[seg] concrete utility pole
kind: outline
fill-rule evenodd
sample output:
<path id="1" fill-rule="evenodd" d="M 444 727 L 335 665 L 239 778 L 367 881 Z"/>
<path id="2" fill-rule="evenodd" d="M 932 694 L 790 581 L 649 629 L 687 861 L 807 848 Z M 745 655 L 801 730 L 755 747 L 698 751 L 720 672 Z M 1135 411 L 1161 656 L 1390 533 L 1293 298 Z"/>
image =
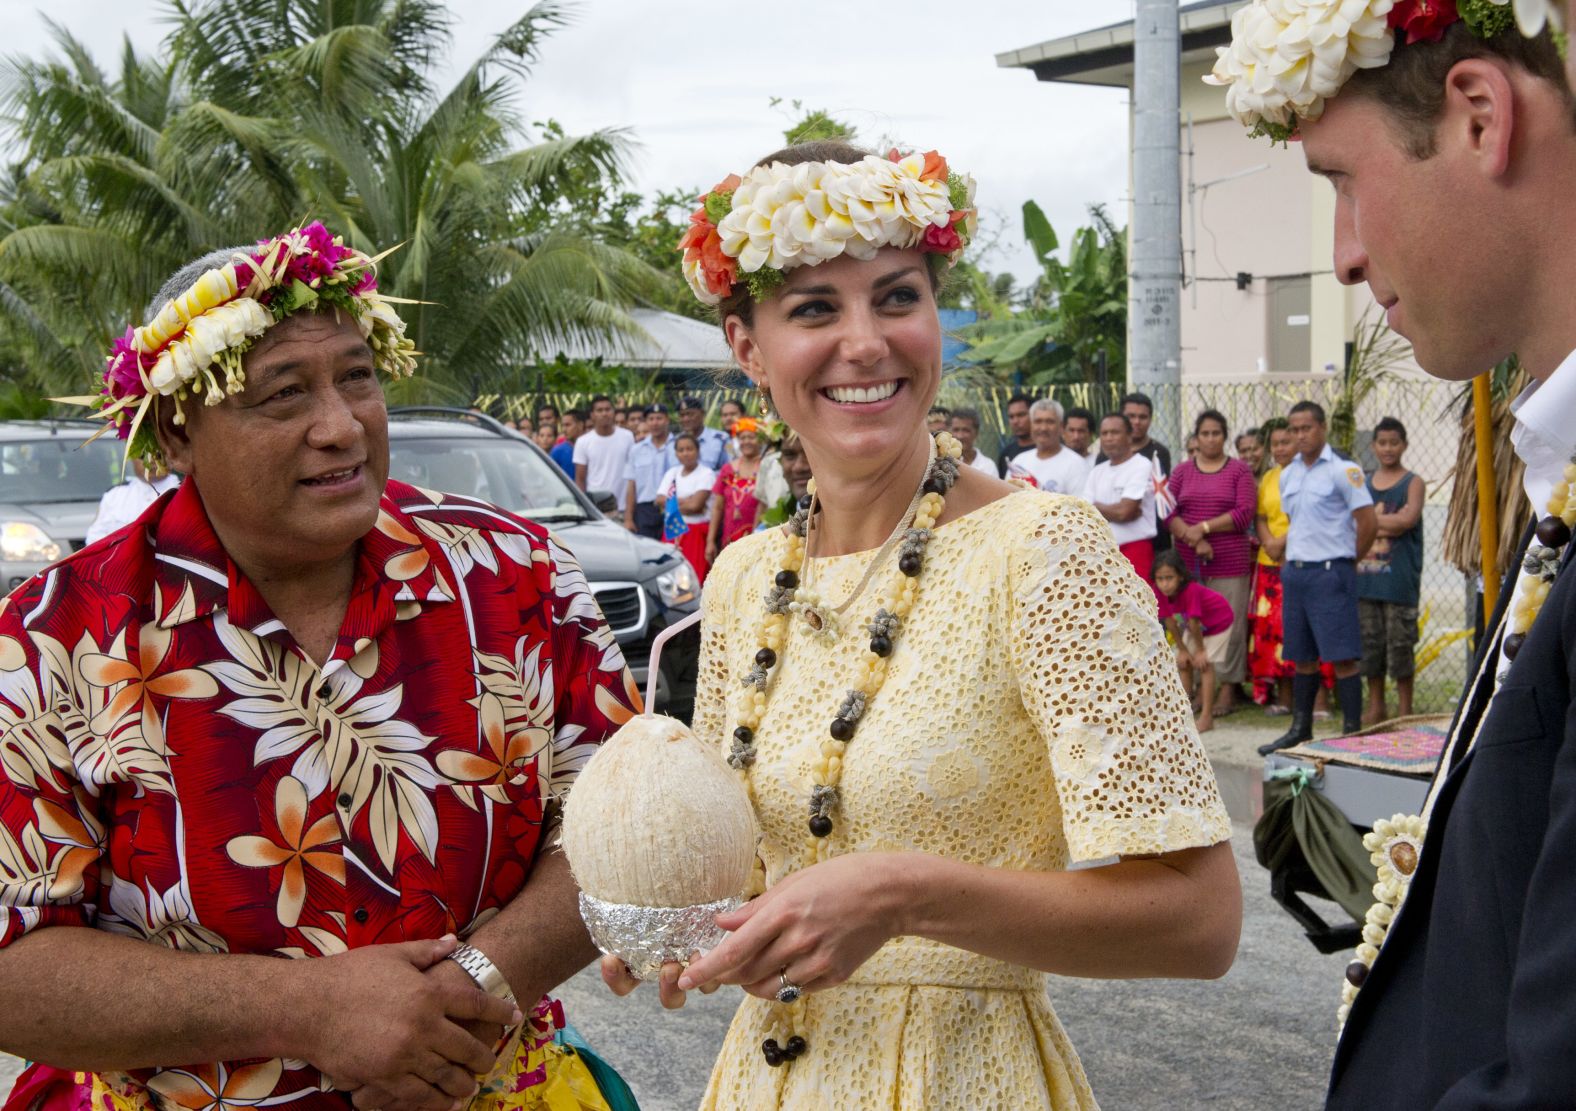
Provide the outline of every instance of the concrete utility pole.
<path id="1" fill-rule="evenodd" d="M 1184 458 L 1180 406 L 1181 184 L 1179 150 L 1180 106 L 1180 35 L 1178 0 L 1136 0 L 1133 147 L 1133 216 L 1130 248 L 1129 385 L 1150 395 L 1156 404 L 1150 436 L 1168 445 L 1175 459 Z"/>

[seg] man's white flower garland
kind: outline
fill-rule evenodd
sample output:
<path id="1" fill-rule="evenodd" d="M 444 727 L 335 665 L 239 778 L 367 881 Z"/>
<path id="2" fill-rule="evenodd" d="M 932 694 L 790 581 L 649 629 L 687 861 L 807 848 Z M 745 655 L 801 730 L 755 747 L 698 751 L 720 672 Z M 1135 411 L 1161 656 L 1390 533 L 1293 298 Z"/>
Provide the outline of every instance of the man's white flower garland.
<path id="1" fill-rule="evenodd" d="M 1264 125 L 1293 128 L 1297 119 L 1317 120 L 1325 105 L 1359 69 L 1381 67 L 1390 60 L 1395 39 L 1387 18 L 1396 0 L 1257 0 L 1233 15 L 1231 45 L 1217 49 L 1218 59 L 1212 73 L 1204 78 L 1207 83 L 1225 86 L 1228 112 L 1246 127 L 1259 128 Z"/>
<path id="2" fill-rule="evenodd" d="M 1448 7 L 1437 0 L 1255 0 L 1232 16 L 1232 43 L 1217 49 L 1217 63 L 1204 82 L 1225 87 L 1228 112 L 1243 125 L 1280 141 L 1294 136 L 1298 120 L 1314 121 L 1322 117 L 1327 99 L 1334 97 L 1359 70 L 1382 67 L 1390 61 L 1399 35 L 1404 32 L 1408 41 L 1435 40 L 1454 22 L 1465 21 L 1475 33 L 1486 37 L 1508 27 L 1511 15 L 1525 37 L 1535 37 L 1550 27 L 1557 33 L 1564 31 L 1560 0 L 1454 0 Z"/>

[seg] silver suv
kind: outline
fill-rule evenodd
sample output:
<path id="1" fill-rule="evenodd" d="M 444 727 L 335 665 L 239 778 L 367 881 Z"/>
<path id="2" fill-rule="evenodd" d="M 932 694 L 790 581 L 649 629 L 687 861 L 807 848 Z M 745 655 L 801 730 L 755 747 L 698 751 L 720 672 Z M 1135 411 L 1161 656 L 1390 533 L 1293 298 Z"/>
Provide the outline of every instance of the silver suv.
<path id="1" fill-rule="evenodd" d="M 87 443 L 102 426 L 99 422 L 83 420 L 0 421 L 0 596 L 10 591 L 57 560 L 81 548 L 104 493 L 120 482 L 125 445 L 111 434 Z"/>
<path id="2" fill-rule="evenodd" d="M 696 610 L 701 587 L 687 560 L 672 546 L 630 533 L 622 524 L 609 519 L 537 445 L 490 418 L 459 409 L 434 408 L 391 408 L 389 415 L 390 478 L 418 486 L 478 498 L 546 526 L 577 559 L 639 685 L 646 688 L 652 641 L 660 631 Z M 688 720 L 693 703 L 700 636 L 693 628 L 671 640 L 661 657 L 654 708 Z"/>

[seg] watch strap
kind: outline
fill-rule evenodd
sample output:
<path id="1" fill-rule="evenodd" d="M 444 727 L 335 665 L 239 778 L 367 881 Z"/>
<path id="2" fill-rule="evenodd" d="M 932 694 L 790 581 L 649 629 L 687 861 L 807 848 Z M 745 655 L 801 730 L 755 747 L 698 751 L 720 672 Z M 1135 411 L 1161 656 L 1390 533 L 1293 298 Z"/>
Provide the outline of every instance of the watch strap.
<path id="1" fill-rule="evenodd" d="M 494 963 L 480 950 L 469 944 L 462 944 L 446 958 L 458 964 L 484 992 L 511 1003 L 517 1002 L 508 981 Z"/>

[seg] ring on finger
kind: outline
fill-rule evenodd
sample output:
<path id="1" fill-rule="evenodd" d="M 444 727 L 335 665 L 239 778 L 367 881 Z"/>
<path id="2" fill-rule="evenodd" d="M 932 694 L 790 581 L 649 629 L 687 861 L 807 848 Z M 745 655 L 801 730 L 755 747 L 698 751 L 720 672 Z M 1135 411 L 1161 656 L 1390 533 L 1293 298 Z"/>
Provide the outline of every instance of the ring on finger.
<path id="1" fill-rule="evenodd" d="M 803 995 L 803 989 L 788 979 L 786 966 L 779 973 L 780 986 L 774 997 L 778 1002 L 787 1005 L 795 1002 Z"/>

